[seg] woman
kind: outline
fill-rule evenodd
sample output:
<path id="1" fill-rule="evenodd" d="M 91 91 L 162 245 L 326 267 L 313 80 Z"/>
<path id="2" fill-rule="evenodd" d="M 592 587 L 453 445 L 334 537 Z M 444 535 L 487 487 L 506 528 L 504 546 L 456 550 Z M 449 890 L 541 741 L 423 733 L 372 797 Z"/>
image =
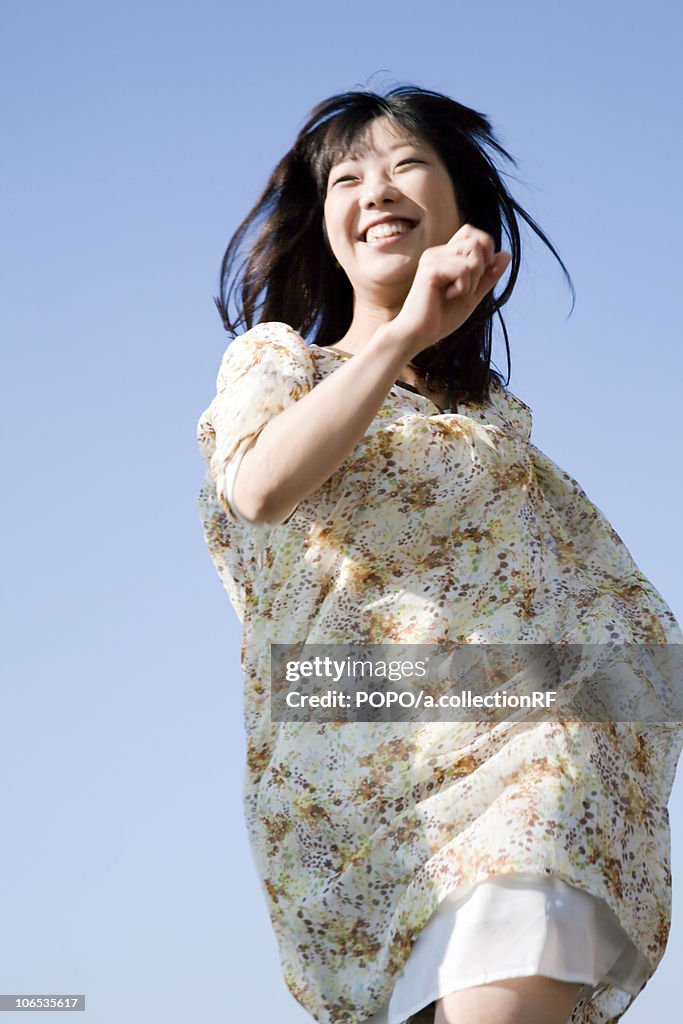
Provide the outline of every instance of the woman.
<path id="1" fill-rule="evenodd" d="M 519 216 L 556 252 L 544 234 L 508 193 L 490 154 L 506 157 L 484 116 L 432 91 L 403 86 L 383 96 L 357 91 L 330 98 L 316 108 L 225 253 L 219 307 L 226 329 L 248 328 L 228 346 L 218 376 L 216 396 L 198 422 L 199 443 L 208 470 L 199 501 L 206 542 L 243 627 L 247 761 L 244 810 L 289 990 L 320 1024 L 399 1024 L 411 1018 L 424 1024 L 599 1023 L 618 1020 L 654 971 L 663 953 L 670 925 L 668 798 L 682 741 L 678 725 L 639 727 L 629 722 L 429 722 L 279 722 L 270 717 L 270 644 L 312 643 L 673 644 L 683 639 L 670 608 L 641 573 L 618 535 L 576 482 L 530 443 L 531 410 L 508 391 L 490 365 L 492 321 L 513 290 L 520 264 Z M 236 318 L 227 311 L 236 287 L 235 261 L 250 229 L 258 233 L 246 251 Z M 497 298 L 493 290 L 509 266 L 509 280 Z M 500 251 L 504 232 L 512 251 Z"/>

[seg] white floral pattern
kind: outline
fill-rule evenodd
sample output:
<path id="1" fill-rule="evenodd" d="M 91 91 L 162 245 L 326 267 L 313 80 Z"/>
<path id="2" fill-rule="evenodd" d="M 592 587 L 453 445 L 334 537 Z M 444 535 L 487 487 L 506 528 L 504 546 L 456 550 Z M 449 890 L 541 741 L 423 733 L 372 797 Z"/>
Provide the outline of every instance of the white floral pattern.
<path id="1" fill-rule="evenodd" d="M 489 401 L 441 414 L 426 397 L 393 387 L 360 442 L 322 488 L 301 502 L 283 524 L 253 525 L 235 517 L 225 499 L 225 471 L 232 458 L 252 442 L 269 419 L 301 398 L 341 364 L 342 354 L 309 344 L 286 324 L 265 322 L 229 344 L 218 375 L 216 395 L 198 422 L 198 441 L 207 472 L 197 503 L 209 552 L 243 627 L 244 716 L 248 747 L 244 802 L 249 837 L 278 942 L 285 981 L 294 996 L 320 1024 L 361 1024 L 385 1002 L 418 934 L 441 899 L 456 887 L 514 871 L 552 875 L 606 900 L 637 947 L 657 969 L 670 930 L 671 886 L 667 803 L 683 739 L 679 723 L 635 727 L 628 723 L 279 723 L 269 720 L 270 644 L 274 642 L 517 643 L 683 643 L 683 635 L 668 605 L 639 569 L 620 537 L 576 482 L 531 443 L 532 410 L 494 380 Z M 635 997 L 610 986 L 575 1009 L 571 1024 L 611 1024 L 619 1019 Z"/>

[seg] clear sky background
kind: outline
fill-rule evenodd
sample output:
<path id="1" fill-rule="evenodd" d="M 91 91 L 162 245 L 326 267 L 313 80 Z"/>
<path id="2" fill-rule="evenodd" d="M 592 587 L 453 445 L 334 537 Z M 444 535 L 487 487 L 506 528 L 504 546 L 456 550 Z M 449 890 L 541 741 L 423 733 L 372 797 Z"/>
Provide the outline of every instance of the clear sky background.
<path id="1" fill-rule="evenodd" d="M 89 1024 L 312 1020 L 287 992 L 246 837 L 241 804 L 244 753 L 238 623 L 204 547 L 195 501 L 204 474 L 195 442 L 196 421 L 213 396 L 216 371 L 228 340 L 213 304 L 223 249 L 314 104 L 339 90 L 410 82 L 441 91 L 490 115 L 503 143 L 519 158 L 517 196 L 555 240 L 574 277 L 578 295 L 574 315 L 559 268 L 539 243 L 527 246 L 522 281 L 508 312 L 512 357 L 510 388 L 534 410 L 534 443 L 578 479 L 683 622 L 680 550 L 681 348 L 681 6 L 674 2 L 507 2 L 277 3 L 4 0 L 0 7 L 2 182 L 2 303 L 5 520 L 3 741 L 0 747 L 3 813 L 0 948 L 0 993 L 86 993 Z M 625 1019 L 634 1024 L 668 1019 L 679 1004 L 683 933 L 683 777 L 672 796 L 674 915 L 670 943 L 660 968 Z M 506 373 L 505 349 L 497 347 L 494 362 Z"/>

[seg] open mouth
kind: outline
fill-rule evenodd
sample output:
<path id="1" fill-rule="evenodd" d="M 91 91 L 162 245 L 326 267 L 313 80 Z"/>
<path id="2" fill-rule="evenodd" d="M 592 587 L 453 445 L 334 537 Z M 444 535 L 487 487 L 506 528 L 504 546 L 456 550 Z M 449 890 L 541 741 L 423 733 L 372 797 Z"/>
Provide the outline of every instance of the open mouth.
<path id="1" fill-rule="evenodd" d="M 378 244 L 387 241 L 394 241 L 399 239 L 410 233 L 415 227 L 417 222 L 403 218 L 398 218 L 394 221 L 390 221 L 370 227 L 361 240 L 368 244 Z"/>

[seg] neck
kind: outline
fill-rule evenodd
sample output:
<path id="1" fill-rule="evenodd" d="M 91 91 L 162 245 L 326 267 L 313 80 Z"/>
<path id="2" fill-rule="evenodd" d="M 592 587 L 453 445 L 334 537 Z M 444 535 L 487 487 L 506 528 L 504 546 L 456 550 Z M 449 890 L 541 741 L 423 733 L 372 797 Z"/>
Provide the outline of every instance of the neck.
<path id="1" fill-rule="evenodd" d="M 378 328 L 391 321 L 397 316 L 402 306 L 402 302 L 395 307 L 389 307 L 373 303 L 371 299 L 364 298 L 359 300 L 356 296 L 354 300 L 354 309 L 352 321 L 346 333 L 334 346 L 354 354 L 358 354 L 370 340 Z"/>

